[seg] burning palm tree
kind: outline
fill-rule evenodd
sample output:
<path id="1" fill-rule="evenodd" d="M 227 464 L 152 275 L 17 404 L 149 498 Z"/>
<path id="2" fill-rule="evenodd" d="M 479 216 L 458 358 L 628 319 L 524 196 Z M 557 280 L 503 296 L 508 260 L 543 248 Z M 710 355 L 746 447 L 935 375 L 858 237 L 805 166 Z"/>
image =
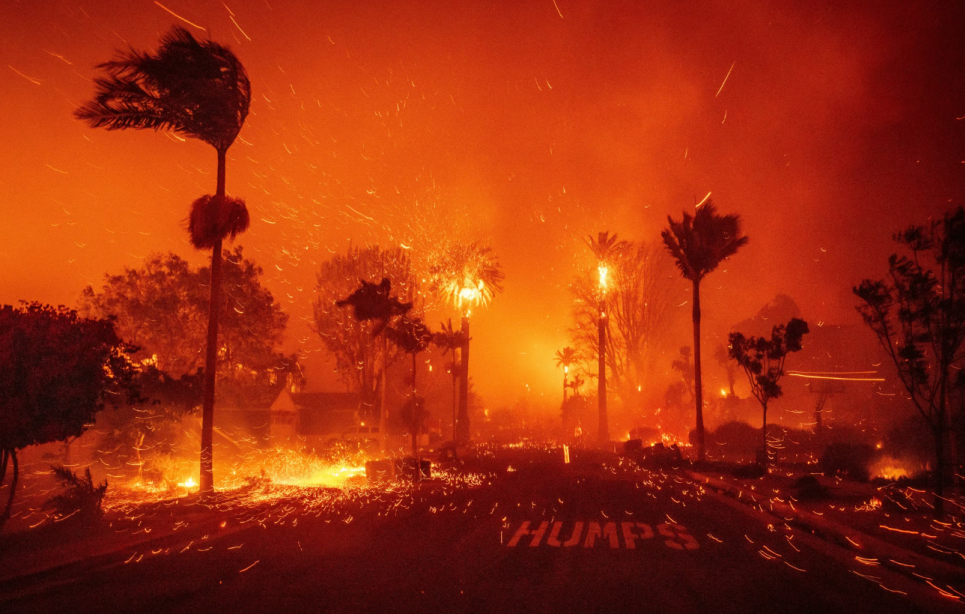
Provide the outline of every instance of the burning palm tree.
<path id="1" fill-rule="evenodd" d="M 501 284 L 505 276 L 491 248 L 474 242 L 466 244 L 454 244 L 444 251 L 430 271 L 432 292 L 442 296 L 462 314 L 461 326 L 462 344 L 460 351 L 461 356 L 459 373 L 461 380 L 457 426 L 457 439 L 463 443 L 469 440 L 468 396 L 469 332 L 469 318 L 473 307 L 488 305 L 497 293 L 502 291 Z"/>
<path id="2" fill-rule="evenodd" d="M 226 196 L 225 183 L 226 152 L 236 139 L 248 114 L 250 101 L 250 83 L 243 65 L 228 48 L 212 41 L 198 41 L 184 28 L 176 26 L 160 40 L 160 46 L 155 54 L 132 49 L 118 55 L 116 59 L 99 65 L 107 74 L 95 79 L 95 98 L 76 111 L 76 117 L 94 128 L 119 129 L 166 129 L 200 140 L 214 147 L 217 153 L 217 181 L 215 195 L 198 198 L 192 206 L 189 222 L 191 243 L 198 249 L 212 249 L 212 256 L 208 330 L 204 382 L 201 444 L 200 487 L 202 493 L 213 492 L 212 444 L 215 378 L 218 344 L 217 340 L 223 240 L 244 232 L 249 226 L 249 215 L 243 200 Z"/>
<path id="3" fill-rule="evenodd" d="M 705 457 L 702 399 L 700 332 L 700 308 L 699 283 L 706 275 L 715 270 L 721 262 L 735 253 L 748 242 L 748 238 L 742 235 L 741 220 L 738 215 L 718 215 L 713 203 L 708 200 L 698 208 L 694 217 L 684 211 L 681 222 L 676 222 L 668 216 L 669 228 L 664 230 L 661 235 L 666 246 L 684 277 L 693 283 L 693 292 L 694 369 L 695 389 L 697 452 L 698 460 L 703 461 Z"/>
<path id="4" fill-rule="evenodd" d="M 598 361 L 598 398 L 599 416 L 598 437 L 599 443 L 607 443 L 609 439 L 606 390 L 606 312 L 607 277 L 609 268 L 629 247 L 629 243 L 625 241 L 619 241 L 615 233 L 611 236 L 607 230 L 599 233 L 595 240 L 590 236 L 585 240 L 598 261 L 599 281 L 600 290 L 598 306 L 599 310 L 598 327 L 599 342 Z"/>

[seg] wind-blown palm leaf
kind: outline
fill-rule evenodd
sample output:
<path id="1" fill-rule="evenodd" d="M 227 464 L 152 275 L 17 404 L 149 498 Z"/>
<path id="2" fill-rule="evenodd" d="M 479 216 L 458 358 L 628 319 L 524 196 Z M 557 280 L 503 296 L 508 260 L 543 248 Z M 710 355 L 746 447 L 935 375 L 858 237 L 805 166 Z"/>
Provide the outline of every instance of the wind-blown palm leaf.
<path id="1" fill-rule="evenodd" d="M 176 26 L 162 38 L 156 55 L 131 49 L 112 60 L 99 65 L 108 75 L 95 79 L 95 98 L 76 111 L 75 116 L 94 128 L 119 129 L 167 129 L 204 141 L 220 151 L 226 151 L 235 140 L 248 114 L 250 101 L 250 83 L 244 68 L 235 55 L 226 47 L 212 41 L 198 41 L 184 28 Z"/>
<path id="2" fill-rule="evenodd" d="M 214 248 L 218 241 L 229 237 L 233 239 L 248 229 L 250 222 L 250 217 L 244 200 L 239 198 L 225 197 L 220 199 L 216 196 L 206 195 L 195 200 L 192 204 L 188 225 L 190 240 L 193 246 L 198 249 L 209 249 Z"/>
<path id="3" fill-rule="evenodd" d="M 708 201 L 699 208 L 693 217 L 684 211 L 681 222 L 677 222 L 668 216 L 669 228 L 660 233 L 664 242 L 684 277 L 689 280 L 698 282 L 709 273 L 716 269 L 721 262 L 735 253 L 748 242 L 748 238 L 741 235 L 741 218 L 737 215 L 718 215 L 712 201 Z"/>

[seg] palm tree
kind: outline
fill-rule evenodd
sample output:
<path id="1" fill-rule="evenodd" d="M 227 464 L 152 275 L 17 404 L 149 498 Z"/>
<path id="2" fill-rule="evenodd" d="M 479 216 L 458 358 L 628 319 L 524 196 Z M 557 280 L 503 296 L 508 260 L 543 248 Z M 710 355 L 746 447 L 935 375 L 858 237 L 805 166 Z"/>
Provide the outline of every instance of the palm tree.
<path id="1" fill-rule="evenodd" d="M 625 241 L 619 241 L 616 232 L 611 236 L 608 231 L 599 232 L 595 241 L 591 235 L 585 240 L 598 261 L 600 291 L 598 309 L 598 333 L 599 339 L 598 362 L 598 400 L 599 416 L 598 439 L 601 444 L 609 442 L 606 389 L 606 296 L 608 267 L 629 248 L 629 243 Z"/>
<path id="2" fill-rule="evenodd" d="M 440 324 L 440 330 L 433 335 L 433 343 L 443 350 L 443 355 L 452 352 L 452 360 L 450 364 L 450 372 L 452 380 L 452 400 L 453 450 L 455 450 L 455 444 L 457 437 L 456 429 L 457 427 L 456 404 L 456 384 L 459 378 L 460 368 L 455 356 L 455 350 L 463 346 L 462 330 L 454 329 L 451 318 L 446 322 Z"/>
<path id="3" fill-rule="evenodd" d="M 563 402 L 566 403 L 566 391 L 568 387 L 567 374 L 568 376 L 569 367 L 577 363 L 579 359 L 578 352 L 571 347 L 564 347 L 563 349 L 556 352 L 556 367 L 558 368 L 562 367 L 564 370 L 563 389 Z"/>
<path id="4" fill-rule="evenodd" d="M 469 330 L 469 317 L 473 306 L 487 305 L 502 288 L 501 283 L 505 276 L 491 248 L 473 242 L 466 244 L 452 244 L 438 258 L 435 265 L 431 267 L 431 291 L 445 297 L 452 306 L 460 310 L 462 314 L 461 326 L 462 344 L 460 351 L 460 365 L 459 374 L 461 378 L 457 440 L 467 442 L 470 436 L 468 410 L 468 375 L 470 335 Z"/>
<path id="5" fill-rule="evenodd" d="M 417 394 L 416 380 L 417 372 L 417 355 L 428 348 L 433 338 L 433 334 L 420 317 L 411 317 L 407 314 L 403 314 L 392 328 L 386 329 L 386 334 L 393 343 L 403 351 L 412 356 L 412 373 L 410 397 L 404 405 L 400 416 L 406 429 L 412 437 L 412 449 L 415 462 L 415 481 L 419 480 L 421 476 L 421 469 L 418 451 L 418 436 L 426 431 L 426 420 L 428 415 L 425 409 L 424 398 Z"/>
<path id="6" fill-rule="evenodd" d="M 712 202 L 708 200 L 698 208 L 694 217 L 683 211 L 681 222 L 676 222 L 668 215 L 669 228 L 664 230 L 661 235 L 666 247 L 673 257 L 683 277 L 691 281 L 693 285 L 693 305 L 692 312 L 694 336 L 694 368 L 696 415 L 697 455 L 699 461 L 705 460 L 704 429 L 702 410 L 702 399 L 699 283 L 706 275 L 715 270 L 720 263 L 735 253 L 748 242 L 748 238 L 742 235 L 741 218 L 737 215 L 719 215 Z"/>
<path id="7" fill-rule="evenodd" d="M 205 196 L 193 202 L 189 223 L 190 240 L 197 249 L 212 249 L 208 329 L 204 383 L 201 443 L 200 489 L 203 494 L 213 491 L 212 440 L 216 366 L 218 351 L 217 339 L 223 239 L 234 237 L 248 228 L 249 216 L 243 200 L 225 197 L 225 172 L 226 152 L 236 139 L 248 114 L 251 94 L 249 80 L 243 65 L 228 48 L 212 41 L 197 41 L 184 27 L 176 26 L 161 38 L 156 54 L 131 49 L 98 66 L 107 76 L 95 78 L 95 98 L 77 110 L 75 116 L 94 128 L 119 129 L 166 129 L 200 140 L 214 147 L 217 153 L 217 182 L 215 196 Z"/>

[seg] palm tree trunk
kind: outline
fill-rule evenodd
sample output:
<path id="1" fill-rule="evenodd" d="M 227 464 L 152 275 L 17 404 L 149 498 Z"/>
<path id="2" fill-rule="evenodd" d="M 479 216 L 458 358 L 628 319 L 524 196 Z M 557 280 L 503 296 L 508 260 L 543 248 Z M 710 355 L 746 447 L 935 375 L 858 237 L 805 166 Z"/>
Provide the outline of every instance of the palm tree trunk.
<path id="1" fill-rule="evenodd" d="M 459 443 L 468 443 L 470 436 L 468 409 L 468 377 L 469 355 L 469 320 L 468 316 L 463 316 L 461 323 L 462 339 L 462 346 L 460 352 L 460 361 L 461 365 L 460 372 L 459 411 L 457 423 L 457 438 Z"/>
<path id="2" fill-rule="evenodd" d="M 697 458 L 699 462 L 705 461 L 705 448 L 704 425 L 702 411 L 702 388 L 701 365 L 700 334 L 700 320 L 699 281 L 695 280 L 693 284 L 693 313 L 692 311 L 694 338 L 694 363 L 696 418 Z"/>
<path id="3" fill-rule="evenodd" d="M 387 373 L 387 343 L 384 327 L 381 333 L 381 360 L 380 383 L 379 415 L 380 433 L 380 444 L 382 453 L 386 453 L 388 444 L 386 430 L 386 401 L 387 395 L 386 391 Z"/>
<path id="4" fill-rule="evenodd" d="M 0 515 L 0 528 L 1 530 L 5 523 L 10 517 L 19 475 L 19 469 L 18 460 L 15 449 L 4 450 L 4 474 L 6 470 L 7 459 L 12 458 L 13 469 L 12 480 L 8 497 L 5 509 L 2 515 Z"/>
<path id="5" fill-rule="evenodd" d="M 598 306 L 599 310 L 598 323 L 599 348 L 598 357 L 598 405 L 599 411 L 598 440 L 600 444 L 605 444 L 609 442 L 606 389 L 606 336 L 605 313 L 606 306 L 605 299 L 601 299 Z"/>
<path id="6" fill-rule="evenodd" d="M 203 495 L 214 492 L 213 471 L 213 422 L 216 372 L 218 348 L 218 331 L 222 258 L 222 241 L 219 237 L 212 250 L 206 356 L 204 379 L 201 440 L 200 479 L 200 491 Z M 218 149 L 217 187 L 216 196 L 220 203 L 225 197 L 225 174 L 226 152 Z"/>
<path id="7" fill-rule="evenodd" d="M 412 439 L 413 453 L 413 457 L 415 461 L 415 481 L 419 481 L 421 477 L 421 466 L 418 451 L 418 423 L 413 419 Z M 412 355 L 412 397 L 413 417 L 415 417 L 416 403 L 416 380 L 417 358 L 417 353 L 413 352 Z"/>

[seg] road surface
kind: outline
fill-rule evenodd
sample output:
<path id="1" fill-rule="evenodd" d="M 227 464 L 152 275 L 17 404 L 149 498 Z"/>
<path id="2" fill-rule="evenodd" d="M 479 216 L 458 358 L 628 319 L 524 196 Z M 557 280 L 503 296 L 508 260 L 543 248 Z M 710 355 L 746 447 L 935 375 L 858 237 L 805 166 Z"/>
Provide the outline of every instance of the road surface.
<path id="1" fill-rule="evenodd" d="M 560 456 L 536 450 L 488 458 L 492 471 L 482 485 L 473 487 L 427 484 L 416 490 L 372 495 L 349 510 L 324 509 L 296 498 L 269 509 L 213 511 L 213 521 L 136 548 L 0 583 L 0 611 L 6 612 L 369 612 L 528 612 L 821 613 L 965 611 L 965 606 L 920 582 L 901 581 L 894 573 L 806 535 L 699 488 L 680 472 L 631 470 L 594 461 L 564 465 Z"/>

